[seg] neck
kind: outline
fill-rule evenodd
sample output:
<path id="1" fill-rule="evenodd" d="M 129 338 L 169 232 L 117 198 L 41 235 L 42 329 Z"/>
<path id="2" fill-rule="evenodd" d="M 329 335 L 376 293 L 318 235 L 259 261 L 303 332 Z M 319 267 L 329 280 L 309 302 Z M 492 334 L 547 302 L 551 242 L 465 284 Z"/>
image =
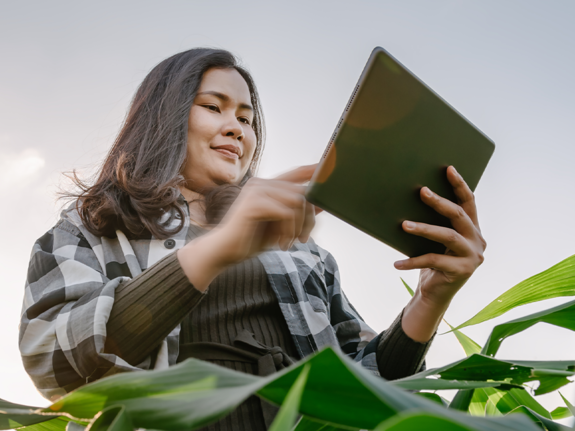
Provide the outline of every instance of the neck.
<path id="1" fill-rule="evenodd" d="M 203 195 L 197 192 L 184 187 L 180 187 L 181 192 L 188 204 L 190 214 L 190 218 L 192 223 L 197 224 L 203 227 L 207 225 L 207 221 L 205 215 L 205 211 L 201 204 L 203 200 Z"/>

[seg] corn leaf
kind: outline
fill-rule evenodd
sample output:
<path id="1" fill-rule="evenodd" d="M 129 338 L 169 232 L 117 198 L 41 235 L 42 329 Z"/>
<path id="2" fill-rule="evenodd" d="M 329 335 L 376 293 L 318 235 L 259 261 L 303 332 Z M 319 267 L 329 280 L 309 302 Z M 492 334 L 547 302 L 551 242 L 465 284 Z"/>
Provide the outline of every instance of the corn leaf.
<path id="1" fill-rule="evenodd" d="M 555 420 L 564 419 L 572 416 L 572 414 L 568 408 L 566 407 L 559 406 L 552 411 L 550 413 L 553 420 Z"/>
<path id="2" fill-rule="evenodd" d="M 416 412 L 414 413 L 403 415 L 399 415 L 379 425 L 374 431 L 392 431 L 415 430 L 438 431 L 473 431 L 473 428 L 468 427 L 451 419 L 440 417 L 427 413 Z"/>
<path id="3" fill-rule="evenodd" d="M 456 329 L 451 325 L 444 319 L 443 321 L 451 328 L 451 332 L 453 332 L 463 349 L 466 355 L 469 356 L 475 353 L 480 353 L 482 349 L 481 346 L 474 341 L 469 337 L 460 331 Z"/>
<path id="4" fill-rule="evenodd" d="M 559 391 L 559 393 L 569 410 L 574 417 L 575 415 L 575 406 L 573 406 Z"/>
<path id="5" fill-rule="evenodd" d="M 310 365 L 306 364 L 294 384 L 290 389 L 282 406 L 270 428 L 270 431 L 290 431 L 296 422 L 300 405 L 301 399 L 310 369 Z"/>
<path id="6" fill-rule="evenodd" d="M 126 409 L 122 406 L 111 406 L 98 413 L 94 418 L 94 419 L 86 429 L 86 431 L 130 431 L 134 430 L 131 420 L 126 412 Z"/>
<path id="7" fill-rule="evenodd" d="M 515 409 L 509 413 L 506 417 L 520 413 L 523 413 L 523 415 L 526 415 L 532 419 L 534 423 L 538 424 L 546 430 L 551 431 L 572 431 L 572 428 L 566 427 L 545 417 L 540 415 L 532 410 L 524 406 L 520 406 Z"/>
<path id="8" fill-rule="evenodd" d="M 374 431 L 412 431 L 416 430 L 435 431 L 474 431 L 477 429 L 471 424 L 473 421 L 466 421 L 462 418 L 454 419 L 419 411 L 412 411 L 405 414 L 401 414 L 381 423 Z M 489 421 L 491 426 L 490 431 L 500 431 L 516 429 L 520 429 L 527 430 L 536 429 L 540 431 L 538 427 L 533 428 L 534 424 L 525 417 L 521 417 L 490 418 Z"/>
<path id="9" fill-rule="evenodd" d="M 474 416 L 485 416 L 486 405 L 489 400 L 488 396 L 484 389 L 475 389 L 469 407 L 469 413 Z"/>
<path id="10" fill-rule="evenodd" d="M 503 416 L 502 414 L 497 408 L 494 402 L 490 399 L 489 398 L 485 406 L 485 416 L 499 416 L 499 417 Z"/>
<path id="11" fill-rule="evenodd" d="M 518 386 L 530 381 L 538 381 L 542 383 L 549 379 L 572 376 L 575 372 L 575 360 L 569 361 L 528 361 L 500 360 L 479 354 L 474 354 L 469 357 L 445 366 L 424 371 L 415 375 L 396 380 L 390 383 L 405 389 L 430 389 L 424 380 L 435 380 L 435 385 L 432 389 L 441 388 L 440 381 L 458 381 L 471 383 L 465 388 L 463 384 L 460 389 L 468 389 L 480 387 L 471 385 L 479 382 L 494 383 L 498 384 L 487 385 L 483 387 L 496 387 L 501 386 L 506 389 L 514 385 Z M 510 384 L 505 388 L 505 382 Z"/>
<path id="12" fill-rule="evenodd" d="M 452 400 L 449 406 L 450 409 L 454 409 L 462 411 L 468 411 L 472 400 L 474 395 L 474 389 L 469 389 L 467 390 L 459 390 Z"/>
<path id="13" fill-rule="evenodd" d="M 490 356 L 495 356 L 502 342 L 508 337 L 521 332 L 529 328 L 538 323 L 543 322 L 575 331 L 575 300 L 570 302 L 539 312 L 498 325 L 494 327 L 481 353 Z"/>
<path id="14" fill-rule="evenodd" d="M 306 416 L 302 416 L 296 427 L 295 426 L 294 431 L 361 431 L 357 428 L 352 428 L 335 426 L 322 421 L 317 421 L 313 420 Z"/>
<path id="15" fill-rule="evenodd" d="M 415 395 L 421 396 L 435 402 L 444 407 L 448 407 L 449 403 L 446 399 L 435 393 L 427 392 L 419 392 Z"/>
<path id="16" fill-rule="evenodd" d="M 76 422 L 71 419 L 64 416 L 49 416 L 50 419 L 46 421 L 29 426 L 17 429 L 31 431 L 84 431 L 86 427 Z M 86 425 L 89 423 L 85 423 Z"/>
<path id="17" fill-rule="evenodd" d="M 516 307 L 527 304 L 557 297 L 570 296 L 575 296 L 575 254 L 548 269 L 521 282 L 510 289 L 497 298 L 473 317 L 454 329 L 460 329 L 464 327 L 481 323 L 499 316 Z"/>
<path id="18" fill-rule="evenodd" d="M 400 278 L 404 286 L 407 290 L 411 297 L 413 297 L 414 296 L 414 292 L 412 288 L 402 279 L 404 278 Z"/>
<path id="19" fill-rule="evenodd" d="M 65 396 L 46 409 L 29 411 L 30 415 L 47 413 L 91 420 L 106 408 L 112 419 L 108 421 L 112 427 L 122 411 L 130 418 L 133 428 L 142 428 L 171 431 L 200 428 L 224 416 L 253 393 L 279 405 L 285 402 L 291 389 L 306 366 L 310 367 L 298 411 L 314 421 L 322 421 L 339 428 L 372 429 L 396 415 L 416 411 L 445 419 L 475 431 L 505 430 L 522 431 L 537 431 L 537 426 L 521 416 L 500 419 L 473 417 L 455 410 L 447 409 L 436 403 L 401 389 L 396 385 L 381 379 L 331 348 L 325 349 L 284 370 L 266 377 L 252 376 L 193 359 L 161 371 L 144 371 L 114 375 L 84 386 Z M 21 414 L 23 406 L 13 405 L 17 409 L 11 413 L 0 412 L 0 417 L 7 419 L 12 414 Z M 455 367 L 457 378 L 465 375 L 457 366 L 443 370 L 452 372 Z M 500 370 L 502 376 L 506 374 L 504 363 Z M 507 374 L 515 375 L 513 370 L 507 370 Z M 493 382 L 473 382 L 485 385 Z M 498 361 L 486 356 L 487 361 Z"/>
<path id="20" fill-rule="evenodd" d="M 498 411 L 504 414 L 508 413 L 521 406 L 525 406 L 536 413 L 548 419 L 552 419 L 551 414 L 528 393 L 525 389 L 519 388 L 513 388 L 508 391 L 503 391 L 493 388 L 484 388 L 483 390 L 489 399 L 494 405 Z"/>
<path id="21" fill-rule="evenodd" d="M 27 406 L 19 404 L 11 403 L 0 398 L 0 411 L 5 414 L 0 415 L 0 429 L 18 428 L 24 426 L 31 425 L 54 419 L 55 417 L 37 413 L 38 407 Z"/>

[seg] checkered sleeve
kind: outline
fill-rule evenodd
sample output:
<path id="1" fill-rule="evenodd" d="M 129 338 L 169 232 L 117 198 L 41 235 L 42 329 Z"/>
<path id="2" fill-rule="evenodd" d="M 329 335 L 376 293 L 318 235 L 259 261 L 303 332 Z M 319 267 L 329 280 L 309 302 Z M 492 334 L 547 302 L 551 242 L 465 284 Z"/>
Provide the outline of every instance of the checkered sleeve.
<path id="1" fill-rule="evenodd" d="M 425 368 L 424 358 L 432 342 L 420 343 L 411 340 L 403 331 L 401 325 L 402 311 L 388 329 L 378 334 L 368 326 L 347 298 L 341 288 L 337 263 L 331 254 L 327 253 L 325 260 L 325 277 L 331 299 L 330 304 L 330 318 L 343 352 L 369 370 L 389 380 L 407 376 Z"/>
<path id="2" fill-rule="evenodd" d="M 376 356 L 377 347 L 382 334 L 378 334 L 371 328 L 365 322 L 357 311 L 349 301 L 341 288 L 339 271 L 337 263 L 334 257 L 329 253 L 325 252 L 324 265 L 324 274 L 329 296 L 330 304 L 330 322 L 335 331 L 340 346 L 343 352 L 366 368 L 378 375 L 379 374 Z"/>
<path id="3" fill-rule="evenodd" d="M 119 277 L 109 279 L 105 276 L 93 249 L 77 227 L 69 221 L 63 219 L 34 244 L 29 264 L 20 326 L 19 345 L 25 369 L 42 395 L 49 399 L 54 399 L 90 381 L 92 375 L 112 374 L 116 372 L 141 369 L 149 366 L 150 359 L 135 367 L 115 355 L 104 353 L 107 320 L 113 305 L 116 286 L 129 278 Z"/>

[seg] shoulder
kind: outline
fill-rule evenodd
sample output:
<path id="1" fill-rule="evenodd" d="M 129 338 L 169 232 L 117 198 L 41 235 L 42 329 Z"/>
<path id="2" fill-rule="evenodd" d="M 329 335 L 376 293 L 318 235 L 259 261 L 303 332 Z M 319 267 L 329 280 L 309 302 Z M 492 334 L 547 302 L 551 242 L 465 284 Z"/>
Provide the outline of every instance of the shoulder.
<path id="1" fill-rule="evenodd" d="M 66 208 L 61 211 L 60 217 L 53 227 L 35 241 L 35 250 L 51 253 L 64 248 L 71 246 L 87 248 L 91 248 L 95 245 L 102 243 L 100 239 L 90 234 L 85 227 L 82 222 L 74 201 Z"/>
<path id="2" fill-rule="evenodd" d="M 53 229 L 56 232 L 72 235 L 84 241 L 92 247 L 102 244 L 102 238 L 94 235 L 87 229 L 83 222 L 79 212 L 79 207 L 82 205 L 76 201 L 72 201 L 61 213 L 60 218 Z"/>

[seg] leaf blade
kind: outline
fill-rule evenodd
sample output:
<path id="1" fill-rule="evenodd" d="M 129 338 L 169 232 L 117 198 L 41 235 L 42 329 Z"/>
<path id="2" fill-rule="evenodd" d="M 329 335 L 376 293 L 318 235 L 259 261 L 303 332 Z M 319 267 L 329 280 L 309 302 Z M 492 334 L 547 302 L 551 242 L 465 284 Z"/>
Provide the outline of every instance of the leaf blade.
<path id="1" fill-rule="evenodd" d="M 297 379 L 289 391 L 275 419 L 270 427 L 270 431 L 290 431 L 293 427 L 296 421 L 303 392 L 309 373 L 310 365 L 309 363 L 305 365 Z"/>
<path id="2" fill-rule="evenodd" d="M 516 307 L 527 304 L 553 298 L 567 296 L 575 296 L 575 255 L 567 258 L 550 268 L 519 283 L 501 295 L 470 319 L 456 327 L 455 329 L 460 329 L 467 326 L 475 325 L 499 316 Z"/>

